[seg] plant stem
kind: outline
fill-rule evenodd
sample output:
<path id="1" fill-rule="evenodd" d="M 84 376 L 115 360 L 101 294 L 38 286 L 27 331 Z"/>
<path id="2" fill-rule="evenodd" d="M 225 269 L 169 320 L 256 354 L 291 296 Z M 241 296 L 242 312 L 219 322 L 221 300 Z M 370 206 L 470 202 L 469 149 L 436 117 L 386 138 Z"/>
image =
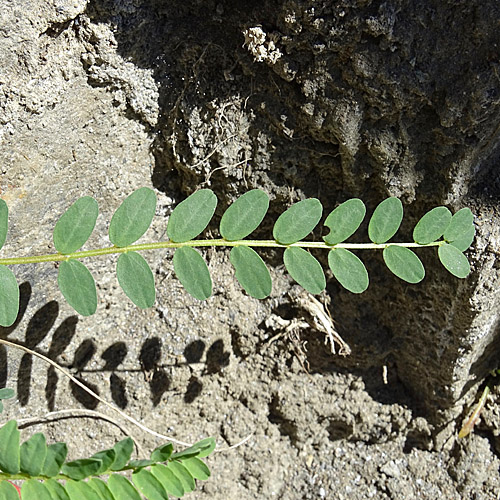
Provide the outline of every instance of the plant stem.
<path id="1" fill-rule="evenodd" d="M 302 241 L 288 245 L 284 245 L 279 243 L 274 240 L 244 240 L 228 241 L 224 239 L 210 239 L 206 240 L 192 240 L 180 243 L 169 241 L 131 245 L 124 247 L 118 247 L 114 246 L 65 254 L 56 253 L 34 256 L 8 258 L 0 259 L 0 265 L 14 265 L 47 262 L 54 262 L 72 259 L 79 259 L 111 254 L 124 253 L 132 251 L 143 251 L 147 250 L 177 248 L 189 246 L 190 247 L 231 247 L 240 246 L 274 248 L 282 248 L 295 247 L 325 249 L 342 248 L 352 250 L 383 249 L 390 245 L 401 246 L 409 248 L 418 248 L 434 246 L 438 246 L 443 243 L 442 241 L 434 242 L 422 245 L 417 243 L 386 243 L 382 244 L 368 243 L 344 243 L 333 245 L 329 245 L 323 242 Z"/>

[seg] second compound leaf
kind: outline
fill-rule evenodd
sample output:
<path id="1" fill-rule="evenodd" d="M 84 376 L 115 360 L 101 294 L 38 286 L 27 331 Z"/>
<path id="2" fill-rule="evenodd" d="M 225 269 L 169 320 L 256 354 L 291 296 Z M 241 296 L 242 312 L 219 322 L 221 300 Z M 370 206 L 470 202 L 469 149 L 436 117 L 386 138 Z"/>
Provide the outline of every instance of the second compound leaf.
<path id="1" fill-rule="evenodd" d="M 254 189 L 244 194 L 240 197 L 226 210 L 221 219 L 220 226 L 220 232 L 223 238 L 229 241 L 233 241 L 243 239 L 255 230 L 261 223 L 269 207 L 269 196 L 263 191 L 258 189 Z"/>
<path id="2" fill-rule="evenodd" d="M 384 261 L 391 272 L 401 279 L 410 283 L 418 283 L 425 277 L 425 270 L 423 265 L 415 253 L 406 247 L 390 245 L 384 249 L 383 254 Z"/>
<path id="3" fill-rule="evenodd" d="M 109 228 L 109 237 L 111 242 L 118 247 L 124 247 L 132 244 L 140 238 L 147 230 L 151 223 L 155 213 L 157 199 L 153 190 L 146 187 L 142 187 L 134 192 L 125 199 L 115 212 L 111 220 Z"/>
<path id="4" fill-rule="evenodd" d="M 328 263 L 335 277 L 340 283 L 345 288 L 351 292 L 358 294 L 364 292 L 367 288 L 369 284 L 369 278 L 366 268 L 360 259 L 354 254 L 348 250 L 343 248 L 333 248 L 328 255 Z"/>
<path id="5" fill-rule="evenodd" d="M 14 323 L 17 317 L 19 310 L 19 298 L 20 294 L 18 285 L 15 276 L 9 268 L 3 265 L 0 265 L 0 326 L 8 327 Z"/>
<path id="6" fill-rule="evenodd" d="M 466 278 L 470 272 L 470 266 L 468 260 L 460 250 L 451 244 L 441 244 L 438 249 L 438 255 L 440 260 L 443 265 L 450 273 L 459 278 Z"/>
<path id="7" fill-rule="evenodd" d="M 334 245 L 343 242 L 353 234 L 358 229 L 364 218 L 366 213 L 366 207 L 360 199 L 354 198 L 344 202 L 332 211 L 325 220 L 324 225 L 330 229 L 330 233 L 322 238 L 328 245 Z"/>
<path id="8" fill-rule="evenodd" d="M 31 476 L 37 476 L 41 473 L 47 453 L 47 448 L 45 436 L 41 433 L 36 433 L 20 446 L 20 465 L 21 471 Z"/>
<path id="9" fill-rule="evenodd" d="M 95 226 L 98 215 L 98 205 L 95 199 L 89 196 L 86 196 L 79 199 L 74 203 L 70 207 L 60 218 L 56 224 L 53 233 L 54 246 L 59 253 L 66 254 L 73 253 L 83 246 L 90 236 Z"/>
<path id="10" fill-rule="evenodd" d="M 419 220 L 414 229 L 413 236 L 415 242 L 424 245 L 435 241 L 443 235 L 450 222 L 452 215 L 450 211 L 445 206 L 441 206 L 433 209 L 428 212 Z"/>
<path id="11" fill-rule="evenodd" d="M 403 216 L 403 207 L 401 202 L 398 198 L 390 197 L 381 202 L 376 208 L 370 220 L 368 228 L 368 232 L 370 240 L 375 243 L 380 244 L 387 242 L 396 233 L 400 226 Z"/>
<path id="12" fill-rule="evenodd" d="M 308 252 L 302 248 L 298 247 L 289 247 L 285 250 L 283 258 L 286 269 L 295 281 L 305 289 L 312 294 L 319 294 L 326 288 L 326 279 L 321 264 Z"/>
<path id="13" fill-rule="evenodd" d="M 203 258 L 198 251 L 190 247 L 181 247 L 175 251 L 173 259 L 174 270 L 177 277 L 188 293 L 198 300 L 205 300 L 211 296 L 212 292 L 212 282 L 208 268 Z"/>
<path id="14" fill-rule="evenodd" d="M 194 193 L 177 205 L 170 216 L 167 226 L 167 234 L 169 238 L 175 242 L 180 243 L 194 239 L 206 228 L 214 213 L 217 205 L 217 198 L 211 189 L 201 189 Z"/>
<path id="15" fill-rule="evenodd" d="M 60 263 L 58 277 L 58 285 L 62 294 L 69 304 L 80 314 L 84 316 L 89 316 L 95 313 L 97 306 L 97 292 L 94 279 L 92 275 L 85 265 L 76 260 L 68 260 Z"/>
<path id="16" fill-rule="evenodd" d="M 118 259 L 116 271 L 119 284 L 125 293 L 134 304 L 138 307 L 144 309 L 151 307 L 154 303 L 156 293 L 155 288 L 154 277 L 150 267 L 144 258 L 138 252 L 128 252 L 120 255 Z"/>
<path id="17" fill-rule="evenodd" d="M 315 228 L 322 216 L 322 206 L 319 200 L 314 198 L 310 198 L 301 201 L 294 204 L 278 217 L 273 229 L 273 236 L 278 243 L 285 245 L 291 244 L 303 239 Z"/>
<path id="18" fill-rule="evenodd" d="M 147 469 L 140 469 L 132 474 L 132 481 L 139 491 L 149 500 L 168 500 L 168 496 L 164 487 L 158 479 Z"/>
<path id="19" fill-rule="evenodd" d="M 10 420 L 0 428 L 0 470 L 12 474 L 17 474 L 20 470 L 20 433 L 17 427 L 17 422 L 14 420 Z"/>
<path id="20" fill-rule="evenodd" d="M 243 246 L 237 246 L 232 249 L 230 253 L 230 260 L 235 269 L 236 278 L 240 284 L 249 295 L 255 298 L 260 299 L 266 298 L 270 295 L 272 288 L 272 281 L 269 271 L 261 257 L 251 248 Z"/>

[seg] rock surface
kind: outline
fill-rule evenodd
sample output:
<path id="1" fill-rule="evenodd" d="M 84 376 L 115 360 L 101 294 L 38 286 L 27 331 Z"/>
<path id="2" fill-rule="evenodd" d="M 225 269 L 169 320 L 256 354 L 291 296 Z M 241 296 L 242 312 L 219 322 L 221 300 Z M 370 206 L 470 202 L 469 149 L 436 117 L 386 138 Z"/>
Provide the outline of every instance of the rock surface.
<path id="1" fill-rule="evenodd" d="M 305 331 L 297 337 L 266 343 L 274 334 L 264 324 L 270 314 L 288 319 L 305 313 L 292 301 L 293 282 L 283 273 L 278 256 L 268 253 L 275 282 L 271 299 L 256 303 L 239 290 L 224 252 L 206 253 L 216 284 L 214 297 L 202 304 L 189 297 L 175 280 L 170 259 L 158 252 L 146 255 L 160 284 L 155 308 L 140 312 L 126 302 L 112 272 L 116 259 L 95 260 L 90 265 L 99 287 L 100 303 L 96 317 L 78 318 L 57 292 L 56 270 L 49 264 L 16 268 L 26 308 L 18 323 L 0 334 L 49 354 L 116 403 L 157 430 L 168 428 L 187 441 L 212 433 L 230 445 L 254 431 L 253 443 L 213 460 L 215 480 L 192 498 L 365 498 L 466 498 L 474 491 L 479 499 L 499 496 L 497 451 L 487 444 L 498 404 L 486 411 L 486 425 L 464 445 L 453 437 L 485 376 L 498 365 L 500 281 L 497 259 L 500 246 L 499 100 L 500 92 L 500 7 L 497 1 L 265 1 L 57 1 L 0 0 L 0 135 L 1 195 L 10 207 L 10 231 L 2 255 L 45 253 L 53 250 L 51 231 L 56 220 L 77 197 L 89 194 L 98 199 L 101 215 L 89 246 L 107 246 L 107 224 L 122 199 L 134 189 L 147 184 L 156 188 L 159 200 L 156 219 L 144 239 L 164 238 L 165 218 L 177 202 L 200 186 L 213 188 L 220 200 L 217 215 L 239 194 L 259 186 L 272 196 L 271 210 L 261 230 L 268 237 L 273 219 L 291 203 L 306 197 L 319 197 L 327 213 L 350 196 L 362 197 L 371 211 L 386 196 L 400 196 L 406 211 L 401 239 L 410 238 L 413 223 L 430 208 L 443 203 L 455 210 L 469 205 L 476 215 L 477 239 L 469 254 L 474 270 L 465 282 L 449 276 L 431 255 L 423 255 L 427 276 L 422 285 L 406 286 L 390 275 L 377 254 L 364 256 L 372 282 L 363 296 L 353 296 L 329 279 L 330 310 L 352 352 L 348 358 L 332 357 L 319 332 Z M 21 408 L 10 405 L 8 415 L 19 417 L 78 404 L 93 409 L 95 403 L 60 379 L 39 362 L 0 348 L 0 386 L 17 386 Z M 67 432 L 76 451 L 93 436 L 103 443 L 118 438 L 104 424 L 94 423 L 79 437 L 80 422 L 56 424 L 50 431 L 56 440 Z M 144 446 L 153 446 L 151 439 L 139 434 Z"/>

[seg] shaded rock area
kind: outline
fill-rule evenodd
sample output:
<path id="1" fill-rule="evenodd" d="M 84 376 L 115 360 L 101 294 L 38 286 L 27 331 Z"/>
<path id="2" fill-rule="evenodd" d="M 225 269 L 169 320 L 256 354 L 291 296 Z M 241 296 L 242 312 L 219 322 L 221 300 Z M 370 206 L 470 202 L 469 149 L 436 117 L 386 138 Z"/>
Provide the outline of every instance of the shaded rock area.
<path id="1" fill-rule="evenodd" d="M 276 216 L 294 202 L 309 196 L 320 199 L 326 213 L 350 197 L 361 197 L 371 211 L 387 195 L 402 198 L 406 217 L 396 239 L 409 240 L 414 223 L 429 209 L 442 203 L 454 211 L 467 205 L 474 211 L 478 237 L 468 255 L 474 266 L 469 278 L 461 282 L 446 273 L 432 252 L 421 252 L 428 274 L 422 284 L 408 286 L 389 274 L 378 254 L 362 255 L 370 273 L 370 289 L 359 297 L 346 292 L 330 277 L 324 298 L 341 334 L 353 351 L 349 357 L 332 356 L 320 333 L 311 329 L 275 340 L 266 320 L 273 316 L 288 320 L 306 314 L 293 299 L 295 289 L 276 252 L 263 253 L 274 277 L 272 296 L 261 303 L 246 296 L 236 283 L 225 251 L 205 252 L 214 280 L 214 296 L 204 304 L 190 298 L 175 279 L 169 255 L 157 251 L 145 255 L 154 270 L 158 289 L 156 307 L 140 312 L 125 300 L 114 275 L 115 258 L 97 259 L 88 264 L 98 283 L 100 303 L 95 317 L 79 318 L 57 292 L 56 271 L 50 264 L 14 268 L 22 287 L 22 313 L 14 326 L 0 331 L 2 338 L 16 339 L 56 360 L 115 404 L 156 430 L 193 441 L 210 433 L 229 446 L 253 431 L 252 441 L 232 452 L 216 454 L 211 464 L 214 478 L 191 498 L 495 498 L 499 495 L 498 392 L 494 391 L 475 434 L 463 442 L 454 437 L 490 370 L 497 367 L 500 351 L 499 303 L 500 193 L 500 5 L 495 1 L 246 1 L 74 0 L 46 1 L 0 0 L 0 194 L 10 207 L 9 235 L 2 256 L 53 251 L 51 232 L 56 220 L 77 197 L 90 194 L 98 200 L 101 214 L 88 246 L 108 246 L 107 224 L 124 196 L 144 184 L 155 188 L 158 195 L 157 215 L 144 240 L 165 238 L 165 221 L 175 204 L 199 187 L 211 187 L 220 199 L 211 233 L 217 235 L 217 219 L 236 196 L 256 186 L 268 191 L 272 207 L 256 236 L 268 238 Z M 9 405 L 6 416 L 21 417 L 74 406 L 95 409 L 98 404 L 36 359 L 0 347 L 0 386 L 17 387 L 19 405 Z M 52 439 L 68 438 L 73 451 L 110 444 L 121 436 L 102 421 L 61 421 L 48 426 Z M 158 444 L 149 436 L 133 431 L 144 448 Z M 354 239 L 365 241 L 366 224 Z"/>

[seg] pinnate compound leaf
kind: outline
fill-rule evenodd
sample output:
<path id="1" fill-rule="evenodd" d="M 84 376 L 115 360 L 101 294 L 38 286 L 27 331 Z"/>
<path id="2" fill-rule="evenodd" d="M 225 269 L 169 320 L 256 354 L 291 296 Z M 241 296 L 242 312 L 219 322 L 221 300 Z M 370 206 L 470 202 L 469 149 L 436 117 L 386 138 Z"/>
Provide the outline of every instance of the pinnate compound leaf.
<path id="1" fill-rule="evenodd" d="M 444 239 L 448 242 L 452 242 L 464 236 L 465 234 L 470 232 L 470 227 L 473 226 L 473 214 L 469 208 L 463 208 L 455 213 L 451 219 L 449 224 L 444 233 Z"/>
<path id="2" fill-rule="evenodd" d="M 22 484 L 21 489 L 21 495 L 22 499 L 31 500 L 52 500 L 51 494 L 44 484 L 35 479 L 29 479 Z"/>
<path id="3" fill-rule="evenodd" d="M 48 480 L 44 481 L 44 485 L 49 492 L 51 496 L 52 500 L 70 500 L 70 498 L 63 486 L 60 483 L 53 479 Z M 110 499 L 113 500 L 115 499 Z"/>
<path id="4" fill-rule="evenodd" d="M 2 248 L 5 242 L 7 236 L 8 228 L 8 207 L 6 203 L 3 199 L 0 199 L 0 249 Z"/>
<path id="5" fill-rule="evenodd" d="M 428 212 L 419 220 L 414 229 L 413 236 L 415 242 L 424 245 L 435 241 L 443 235 L 451 220 L 452 216 L 451 212 L 446 207 L 442 206 L 433 209 Z"/>
<path id="6" fill-rule="evenodd" d="M 169 238 L 175 242 L 180 243 L 194 239 L 206 228 L 214 213 L 217 205 L 217 196 L 209 189 L 202 189 L 197 191 L 183 201 L 175 208 L 170 216 L 167 227 L 167 234 Z"/>
<path id="7" fill-rule="evenodd" d="M 182 497 L 185 492 L 183 485 L 180 479 L 175 475 L 171 469 L 161 464 L 158 464 L 151 467 L 151 472 L 154 476 L 162 485 L 168 494 L 178 497 Z"/>
<path id="8" fill-rule="evenodd" d="M 319 294 L 326 288 L 326 280 L 321 264 L 311 254 L 302 248 L 298 247 L 289 247 L 285 250 L 283 258 L 286 269 L 295 281 L 305 289 L 312 294 Z"/>
<path id="9" fill-rule="evenodd" d="M 47 452 L 43 466 L 42 473 L 44 475 L 50 477 L 56 476 L 59 472 L 66 458 L 67 454 L 67 447 L 66 443 L 59 442 L 49 445 L 47 448 Z"/>
<path id="10" fill-rule="evenodd" d="M 89 316 L 95 313 L 97 306 L 97 292 L 94 279 L 92 275 L 85 265 L 78 261 L 72 259 L 60 263 L 58 277 L 58 285 L 61 292 L 69 304 L 80 314 L 84 316 Z"/>
<path id="11" fill-rule="evenodd" d="M 167 443 L 160 446 L 155 449 L 151 454 L 151 460 L 154 462 L 164 462 L 168 460 L 171 456 L 173 452 L 173 446 L 171 443 Z"/>
<path id="12" fill-rule="evenodd" d="M 418 283 L 425 277 L 425 270 L 423 265 L 415 253 L 405 247 L 393 245 L 390 245 L 383 250 L 383 257 L 385 262 L 390 271 L 404 281 L 411 283 Z"/>
<path id="13" fill-rule="evenodd" d="M 369 237 L 372 242 L 379 244 L 385 243 L 396 233 L 400 226 L 403 216 L 403 207 L 401 202 L 398 198 L 390 197 L 381 202 L 376 208 L 370 220 L 368 230 Z"/>
<path id="14" fill-rule="evenodd" d="M 330 233 L 322 238 L 328 245 L 334 245 L 342 242 L 349 238 L 359 227 L 365 217 L 366 211 L 366 207 L 360 199 L 354 198 L 344 202 L 336 208 L 330 213 L 325 221 L 324 225 L 330 229 Z"/>
<path id="15" fill-rule="evenodd" d="M 134 446 L 134 442 L 129 436 L 114 445 L 113 449 L 115 452 L 115 459 L 110 469 L 111 470 L 116 471 L 121 469 L 126 466 L 127 463 L 130 459 Z"/>
<path id="16" fill-rule="evenodd" d="M 116 500 L 112 494 L 107 486 L 105 482 L 98 478 L 93 478 L 88 481 L 89 486 L 95 491 L 99 494 L 101 500 Z"/>
<path id="17" fill-rule="evenodd" d="M 117 474 L 112 474 L 109 478 L 107 485 L 108 485 L 108 488 L 116 499 L 117 500 L 142 500 L 140 495 L 132 484 L 124 476 Z"/>
<path id="18" fill-rule="evenodd" d="M 350 251 L 343 248 L 333 248 L 328 255 L 328 260 L 329 266 L 335 277 L 340 283 L 345 288 L 351 292 L 358 294 L 364 292 L 367 288 L 369 284 L 369 280 L 367 271 L 364 265 L 360 259 Z"/>
<path id="19" fill-rule="evenodd" d="M 201 460 L 197 457 L 190 457 L 192 458 L 182 459 L 181 462 L 195 479 L 204 480 L 208 479 L 210 476 L 210 471 L 206 464 Z"/>
<path id="20" fill-rule="evenodd" d="M 451 244 L 444 244 L 439 246 L 438 251 L 438 255 L 440 260 L 443 265 L 450 273 L 459 278 L 466 278 L 470 272 L 470 266 L 468 260 L 460 250 Z"/>
<path id="21" fill-rule="evenodd" d="M 0 390 L 0 400 L 8 399 L 12 398 L 15 394 L 15 392 L 13 389 L 7 388 L 3 388 L 1 389 Z"/>
<path id="22" fill-rule="evenodd" d="M 183 488 L 185 493 L 189 492 L 194 491 L 196 485 L 195 481 L 193 477 L 182 463 L 177 461 L 172 461 L 167 464 L 167 466 L 181 482 Z"/>
<path id="23" fill-rule="evenodd" d="M 20 467 L 21 471 L 30 475 L 31 476 L 37 476 L 41 473 L 47 453 L 47 448 L 45 436 L 41 433 L 36 433 L 20 446 Z"/>
<path id="24" fill-rule="evenodd" d="M 10 420 L 0 428 L 0 470 L 12 474 L 17 474 L 20 470 L 20 434 L 15 420 Z"/>
<path id="25" fill-rule="evenodd" d="M 204 300 L 211 296 L 212 292 L 212 282 L 208 268 L 203 258 L 199 252 L 190 247 L 181 247 L 175 251 L 173 259 L 174 270 L 177 277 L 188 293 L 198 300 Z"/>
<path id="26" fill-rule="evenodd" d="M 19 500 L 19 494 L 16 489 L 12 484 L 7 481 L 1 481 L 0 484 L 0 500 Z"/>
<path id="27" fill-rule="evenodd" d="M 171 457 L 173 459 L 179 459 L 179 458 L 196 456 L 200 458 L 203 458 L 209 455 L 215 448 L 216 444 L 214 438 L 210 437 L 202 440 L 194 444 L 190 447 L 173 454 Z"/>
<path id="28" fill-rule="evenodd" d="M 131 251 L 120 255 L 117 262 L 117 276 L 119 284 L 125 293 L 134 304 L 140 308 L 145 309 L 150 307 L 154 304 L 156 291 L 155 288 L 154 276 L 147 262 L 139 253 Z"/>
<path id="29" fill-rule="evenodd" d="M 167 492 L 159 480 L 149 471 L 145 469 L 141 469 L 132 474 L 132 481 L 139 491 L 149 500 L 168 500 Z"/>
<path id="30" fill-rule="evenodd" d="M 100 496 L 87 482 L 83 481 L 67 480 L 65 487 L 66 491 L 70 498 L 70 500 L 101 500 Z"/>
<path id="31" fill-rule="evenodd" d="M 14 323 L 17 317 L 19 310 L 19 287 L 16 278 L 10 269 L 4 265 L 0 265 L 0 326 L 8 327 Z"/>
<path id="32" fill-rule="evenodd" d="M 101 461 L 96 459 L 86 458 L 88 459 L 81 459 L 65 463 L 61 469 L 61 473 L 66 475 L 72 479 L 79 481 L 93 475 L 95 475 L 101 466 Z"/>
<path id="33" fill-rule="evenodd" d="M 280 215 L 273 228 L 273 236 L 278 243 L 285 245 L 291 244 L 303 239 L 315 228 L 322 216 L 322 206 L 319 200 L 313 198 L 309 198 L 301 201 L 293 205 Z"/>
<path id="34" fill-rule="evenodd" d="M 474 239 L 475 235 L 475 228 L 472 224 L 469 229 L 469 230 L 455 240 L 450 243 L 462 252 L 468 249 L 471 245 Z"/>
<path id="35" fill-rule="evenodd" d="M 261 223 L 269 207 L 269 196 L 263 191 L 258 189 L 254 189 L 244 194 L 240 197 L 226 210 L 221 219 L 220 226 L 220 232 L 223 238 L 229 241 L 233 241 L 243 239 L 255 230 Z"/>
<path id="36" fill-rule="evenodd" d="M 62 254 L 69 254 L 75 252 L 85 244 L 94 229 L 98 215 L 98 205 L 95 199 L 89 196 L 86 196 L 79 199 L 60 217 L 55 226 L 53 233 L 53 239 L 56 250 Z"/>
<path id="37" fill-rule="evenodd" d="M 111 219 L 109 230 L 109 237 L 111 242 L 118 247 L 124 247 L 132 244 L 140 238 L 148 229 L 152 221 L 156 208 L 156 195 L 152 189 L 144 187 L 135 191 L 124 200 Z"/>
<path id="38" fill-rule="evenodd" d="M 230 253 L 230 260 L 235 269 L 236 278 L 240 284 L 249 295 L 258 299 L 262 299 L 269 296 L 272 290 L 272 282 L 270 274 L 264 262 L 258 254 L 251 248 L 243 246 L 237 246 L 232 249 Z"/>

